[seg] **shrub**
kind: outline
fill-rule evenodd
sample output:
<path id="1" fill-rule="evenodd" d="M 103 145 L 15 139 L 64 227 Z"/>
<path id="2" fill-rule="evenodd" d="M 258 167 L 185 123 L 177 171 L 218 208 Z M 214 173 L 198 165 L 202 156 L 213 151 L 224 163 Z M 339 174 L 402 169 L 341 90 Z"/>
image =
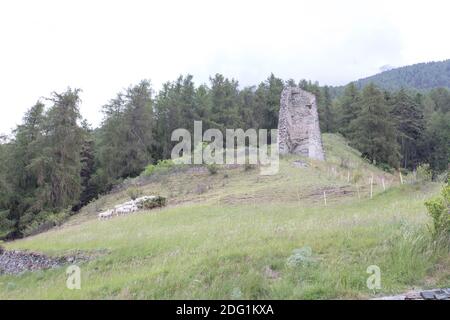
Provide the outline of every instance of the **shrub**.
<path id="1" fill-rule="evenodd" d="M 177 165 L 171 160 L 169 159 L 166 160 L 159 160 L 156 165 L 151 164 L 147 165 L 142 174 L 142 175 L 147 176 L 149 176 L 155 173 L 163 173 L 167 172 L 171 169 Z"/>
<path id="2" fill-rule="evenodd" d="M 416 182 L 430 182 L 432 179 L 432 171 L 429 164 L 422 164 L 418 166 L 416 170 Z"/>
<path id="3" fill-rule="evenodd" d="M 156 166 L 152 164 L 150 164 L 146 166 L 142 174 L 144 176 L 149 176 L 153 174 L 155 170 Z"/>
<path id="4" fill-rule="evenodd" d="M 130 200 L 135 200 L 142 195 L 142 191 L 136 187 L 131 187 L 127 189 L 127 195 L 132 199 Z"/>
<path id="5" fill-rule="evenodd" d="M 443 237 L 446 239 L 450 239 L 450 179 L 445 187 L 444 186 L 440 197 L 430 200 L 425 203 L 429 214 L 432 218 L 433 222 L 432 232 L 435 237 Z"/>
<path id="6" fill-rule="evenodd" d="M 5 248 L 0 244 L 0 255 L 4 253 L 5 252 Z"/>
<path id="7" fill-rule="evenodd" d="M 165 159 L 167 160 L 159 160 L 156 166 L 159 170 L 168 169 L 169 169 L 175 166 L 174 162 L 170 159 Z"/>
<path id="8" fill-rule="evenodd" d="M 235 287 L 232 291 L 230 297 L 234 300 L 238 300 L 242 299 L 242 297 L 243 295 L 241 290 L 239 289 L 241 288 Z"/>
<path id="9" fill-rule="evenodd" d="M 70 212 L 64 211 L 57 213 L 45 211 L 42 211 L 37 214 L 30 212 L 24 215 L 21 224 L 22 233 L 24 237 L 35 235 L 49 230 L 54 227 L 62 224 L 70 216 Z"/>
<path id="10" fill-rule="evenodd" d="M 218 169 L 219 169 L 217 165 L 215 164 L 210 164 L 206 166 L 208 167 L 207 168 L 210 174 L 213 175 L 217 174 L 218 173 Z"/>
<path id="11" fill-rule="evenodd" d="M 0 211 L 0 239 L 7 237 L 7 235 L 14 231 L 14 221 L 8 219 L 9 212 L 8 210 L 6 211 Z"/>
<path id="12" fill-rule="evenodd" d="M 287 260 L 286 265 L 287 263 L 287 266 L 292 268 L 297 267 L 306 266 L 310 264 L 314 261 L 312 257 L 312 252 L 311 248 L 307 247 L 304 247 L 300 249 L 295 249 L 292 254 Z"/>
<path id="13" fill-rule="evenodd" d="M 167 200 L 167 199 L 161 196 L 157 196 L 153 198 L 143 201 L 141 205 L 142 207 L 142 209 L 146 209 L 148 210 L 156 208 L 158 208 L 166 206 Z"/>
<path id="14" fill-rule="evenodd" d="M 101 198 L 92 200 L 94 201 L 93 205 L 95 209 L 95 212 L 100 212 L 104 211 L 107 206 L 107 202 L 105 197 L 101 197 Z"/>
<path id="15" fill-rule="evenodd" d="M 407 176 L 410 172 L 409 173 L 408 169 L 402 168 L 399 169 L 400 173 L 404 176 Z"/>
<path id="16" fill-rule="evenodd" d="M 393 168 L 389 165 L 385 163 L 379 163 L 378 162 L 377 167 L 384 171 L 389 173 L 393 173 L 394 172 Z"/>
<path id="17" fill-rule="evenodd" d="M 446 172 L 445 172 L 438 174 L 436 174 L 435 181 L 437 182 L 444 183 L 450 179 L 450 171 Z"/>

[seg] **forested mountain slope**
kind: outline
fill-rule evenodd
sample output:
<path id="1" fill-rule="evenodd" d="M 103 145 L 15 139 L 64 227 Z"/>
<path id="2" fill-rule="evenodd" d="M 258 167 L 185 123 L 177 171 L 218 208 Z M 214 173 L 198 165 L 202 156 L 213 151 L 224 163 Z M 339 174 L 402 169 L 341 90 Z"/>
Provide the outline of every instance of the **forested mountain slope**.
<path id="1" fill-rule="evenodd" d="M 362 88 L 371 82 L 384 89 L 391 90 L 397 90 L 403 88 L 421 90 L 427 90 L 442 87 L 450 88 L 450 59 L 445 61 L 435 62 L 421 63 L 389 70 L 357 81 L 357 87 Z"/>

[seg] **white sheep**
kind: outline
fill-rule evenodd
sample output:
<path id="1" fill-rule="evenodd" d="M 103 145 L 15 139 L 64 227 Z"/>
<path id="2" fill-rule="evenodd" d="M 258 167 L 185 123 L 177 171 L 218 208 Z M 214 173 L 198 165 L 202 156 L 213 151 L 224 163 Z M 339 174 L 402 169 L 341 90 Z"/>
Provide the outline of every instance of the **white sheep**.
<path id="1" fill-rule="evenodd" d="M 116 209 L 116 211 L 118 215 L 122 215 L 128 213 L 128 208 L 122 207 L 120 207 Z"/>
<path id="2" fill-rule="evenodd" d="M 126 214 L 134 212 L 138 211 L 137 210 L 137 206 L 133 204 L 134 205 L 123 205 L 117 208 L 116 210 L 118 214 Z"/>
<path id="3" fill-rule="evenodd" d="M 156 198 L 155 196 L 145 196 L 117 205 L 112 209 L 105 212 L 103 212 L 98 215 L 99 219 L 107 219 L 111 218 L 115 215 L 117 216 L 121 215 L 125 215 L 130 213 L 134 213 L 138 211 L 139 211 L 139 209 L 138 204 L 148 200 Z"/>
<path id="4" fill-rule="evenodd" d="M 156 198 L 155 196 L 145 196 L 138 198 L 134 201 L 137 203 L 143 202 L 149 200 Z"/>
<path id="5" fill-rule="evenodd" d="M 112 210 L 108 210 L 104 212 L 98 214 L 98 218 L 101 219 L 107 219 L 112 218 L 114 211 Z"/>

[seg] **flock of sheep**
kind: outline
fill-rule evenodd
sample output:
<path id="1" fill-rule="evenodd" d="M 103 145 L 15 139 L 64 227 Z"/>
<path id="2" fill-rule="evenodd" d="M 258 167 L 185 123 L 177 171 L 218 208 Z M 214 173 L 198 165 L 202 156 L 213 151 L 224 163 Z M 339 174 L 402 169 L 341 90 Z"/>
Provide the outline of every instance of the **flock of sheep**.
<path id="1" fill-rule="evenodd" d="M 142 207 L 142 203 L 146 201 L 151 200 L 157 198 L 154 196 L 144 196 L 127 202 L 122 204 L 116 205 L 113 209 L 102 212 L 98 214 L 98 218 L 101 220 L 105 219 L 109 219 L 115 216 L 124 215 L 132 213 L 139 211 Z"/>

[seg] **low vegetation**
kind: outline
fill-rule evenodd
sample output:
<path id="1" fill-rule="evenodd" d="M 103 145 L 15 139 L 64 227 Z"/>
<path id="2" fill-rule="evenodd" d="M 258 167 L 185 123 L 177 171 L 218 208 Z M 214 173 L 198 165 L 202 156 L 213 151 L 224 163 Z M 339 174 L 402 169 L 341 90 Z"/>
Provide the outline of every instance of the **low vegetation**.
<path id="1" fill-rule="evenodd" d="M 413 175 L 406 176 L 403 186 L 398 173 L 388 173 L 361 159 L 360 154 L 349 146 L 342 136 L 324 134 L 327 162 L 318 162 L 294 156 L 282 157 L 279 175 L 261 177 L 258 170 L 247 170 L 243 167 L 221 169 L 221 174 L 210 175 L 208 171 L 195 168 L 166 175 L 138 187 L 143 194 L 160 194 L 168 199 L 167 207 L 105 221 L 96 220 L 96 210 L 129 200 L 126 190 L 121 189 L 101 197 L 60 227 L 41 234 L 5 244 L 7 249 L 34 250 L 58 257 L 76 250 L 87 252 L 100 250 L 107 253 L 81 264 L 82 290 L 67 290 L 65 267 L 13 276 L 0 275 L 0 298 L 118 299 L 291 299 L 364 298 L 407 291 L 412 288 L 448 287 L 450 283 L 450 262 L 448 249 L 435 239 L 427 228 L 432 222 L 423 203 L 439 195 L 443 184 L 437 182 L 411 183 Z M 381 271 L 381 289 L 367 289 L 368 266 L 377 265 Z M 197 185 L 205 185 L 204 193 L 196 192 Z M 295 160 L 306 164 L 301 168 L 293 164 Z M 372 198 L 370 192 L 370 181 L 374 183 Z"/>
<path id="2" fill-rule="evenodd" d="M 434 199 L 427 202 L 426 203 L 427 208 L 429 213 L 433 220 L 432 229 L 433 235 L 437 238 L 443 238 L 450 246 L 450 180 L 449 178 L 447 185 L 443 187 L 442 191 L 440 196 Z"/>

